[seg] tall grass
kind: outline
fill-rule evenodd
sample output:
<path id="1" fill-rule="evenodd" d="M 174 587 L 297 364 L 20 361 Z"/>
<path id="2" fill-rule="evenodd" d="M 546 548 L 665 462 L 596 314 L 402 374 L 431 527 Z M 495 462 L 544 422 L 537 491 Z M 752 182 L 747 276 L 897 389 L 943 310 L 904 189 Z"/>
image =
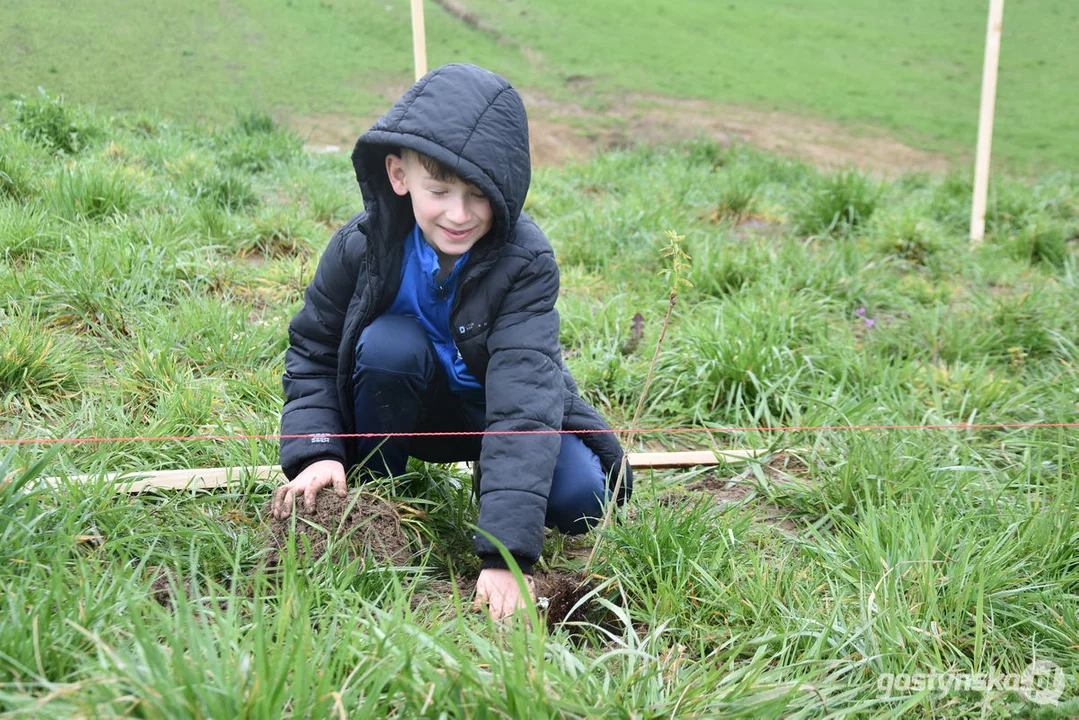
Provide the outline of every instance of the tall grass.
<path id="1" fill-rule="evenodd" d="M 810 184 L 807 194 L 802 198 L 796 200 L 791 213 L 791 219 L 797 231 L 805 235 L 814 236 L 835 234 L 840 235 L 848 234 L 863 226 L 870 220 L 877 206 L 880 190 L 869 177 L 854 171 L 845 171 L 820 178 Z"/>
<path id="2" fill-rule="evenodd" d="M 103 129 L 97 119 L 80 108 L 66 103 L 62 97 L 53 97 L 39 87 L 37 96 L 15 101 L 14 126 L 27 138 L 54 153 L 61 154 L 74 154 L 87 147 L 103 135 Z"/>
<path id="3" fill-rule="evenodd" d="M 767 463 L 639 473 L 635 500 L 599 545 L 584 619 L 557 628 L 520 622 L 496 629 L 445 587 L 451 573 L 475 573 L 468 480 L 449 468 L 415 462 L 406 476 L 368 488 L 397 504 L 417 551 L 408 568 L 303 563 L 294 542 L 274 577 L 263 572 L 269 487 L 242 475 L 225 490 L 119 494 L 105 479 L 66 479 L 73 474 L 275 463 L 276 443 L 256 440 L 81 443 L 51 450 L 31 445 L 4 448 L 0 465 L 0 707 L 16 716 L 265 717 L 774 717 L 857 716 L 996 717 L 1077 712 L 1079 444 L 1072 429 L 837 432 L 778 431 L 780 425 L 1075 422 L 1079 338 L 1075 185 L 1062 175 L 1031 184 L 1002 182 L 990 235 L 980 250 L 968 250 L 960 214 L 967 178 L 908 177 L 884 184 L 850 173 L 827 176 L 792 160 L 701 143 L 617 151 L 571 168 L 537 170 L 527 210 L 550 232 L 562 270 L 561 329 L 565 360 L 588 398 L 619 428 L 630 424 L 668 304 L 661 249 L 668 229 L 682 233 L 693 261 L 638 420 L 640 427 L 749 428 L 693 437 L 720 447 L 795 448 L 805 467 L 786 474 Z M 293 139 L 256 113 L 227 128 L 185 128 L 147 117 L 96 123 L 105 135 L 72 153 L 51 153 L 16 122 L 0 131 L 9 185 L 0 204 L 0 422 L 3 439 L 275 434 L 288 320 L 299 307 L 330 227 L 359 209 L 345 159 L 302 155 Z M 1051 660 L 1069 673 L 1061 706 L 1040 708 L 1014 692 L 884 691 L 881 679 L 903 673 L 1019 673 L 1034 660 Z M 550 535 L 540 570 L 579 571 L 593 537 L 578 540 Z M 644 434 L 632 446 L 687 445 L 689 437 Z"/>

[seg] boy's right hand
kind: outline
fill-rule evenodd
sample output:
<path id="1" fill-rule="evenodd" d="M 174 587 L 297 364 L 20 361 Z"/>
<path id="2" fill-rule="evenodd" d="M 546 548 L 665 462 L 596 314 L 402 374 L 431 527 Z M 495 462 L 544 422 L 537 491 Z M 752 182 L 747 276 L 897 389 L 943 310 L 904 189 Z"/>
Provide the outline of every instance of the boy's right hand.
<path id="1" fill-rule="evenodd" d="M 339 497 L 345 497 L 347 493 L 345 471 L 343 464 L 336 460 L 322 460 L 309 465 L 296 478 L 275 490 L 271 513 L 273 517 L 286 518 L 291 515 L 295 501 L 302 495 L 307 509 L 313 509 L 317 493 L 323 488 L 332 484 Z"/>

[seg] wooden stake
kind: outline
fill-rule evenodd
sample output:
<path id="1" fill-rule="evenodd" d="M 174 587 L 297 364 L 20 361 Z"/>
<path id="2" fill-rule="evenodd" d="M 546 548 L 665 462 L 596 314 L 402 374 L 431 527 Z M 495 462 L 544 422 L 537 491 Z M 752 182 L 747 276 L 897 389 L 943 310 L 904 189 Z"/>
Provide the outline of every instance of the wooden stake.
<path id="1" fill-rule="evenodd" d="M 990 4 L 983 71 L 982 91 L 976 154 L 975 177 L 971 217 L 970 239 L 972 243 L 978 244 L 984 239 L 992 138 L 996 91 L 1003 20 L 1004 0 L 990 0 Z"/>
<path id="2" fill-rule="evenodd" d="M 415 79 L 418 80 L 427 73 L 427 65 L 423 0 L 411 0 L 411 10 Z"/>
<path id="3" fill-rule="evenodd" d="M 164 471 L 115 473 L 67 476 L 66 480 L 70 482 L 85 482 L 101 480 L 115 484 L 118 491 L 133 493 L 154 489 L 210 489 L 228 486 L 230 482 L 252 479 L 274 483 L 285 482 L 279 466 L 269 466 L 186 469 Z M 629 453 L 629 463 L 635 469 L 656 469 L 718 465 L 730 461 L 743 461 L 771 452 L 767 450 L 747 449 L 743 450 L 673 452 Z M 44 481 L 55 486 L 60 483 L 60 478 L 49 478 Z"/>

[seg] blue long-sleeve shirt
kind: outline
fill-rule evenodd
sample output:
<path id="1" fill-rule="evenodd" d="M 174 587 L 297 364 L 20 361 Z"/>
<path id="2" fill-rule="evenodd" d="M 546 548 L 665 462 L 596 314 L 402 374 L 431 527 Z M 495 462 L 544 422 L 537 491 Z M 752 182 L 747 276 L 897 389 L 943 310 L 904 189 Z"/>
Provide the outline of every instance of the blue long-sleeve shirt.
<path id="1" fill-rule="evenodd" d="M 460 256 L 448 276 L 439 281 L 440 266 L 436 252 L 426 242 L 417 224 L 406 239 L 401 275 L 401 284 L 396 298 L 385 314 L 412 317 L 421 324 L 435 349 L 439 360 L 445 371 L 452 392 L 468 392 L 482 389 L 482 385 L 468 371 L 453 340 L 449 318 L 460 274 L 469 256 L 468 251 Z"/>

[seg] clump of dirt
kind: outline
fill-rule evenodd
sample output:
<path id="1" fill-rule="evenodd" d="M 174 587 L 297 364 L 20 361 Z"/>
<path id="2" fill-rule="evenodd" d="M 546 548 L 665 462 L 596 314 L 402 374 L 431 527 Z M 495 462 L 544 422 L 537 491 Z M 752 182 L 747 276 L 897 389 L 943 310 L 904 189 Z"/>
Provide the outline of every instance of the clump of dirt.
<path id="1" fill-rule="evenodd" d="M 301 499 L 295 511 L 296 550 L 312 562 L 323 556 L 332 548 L 334 563 L 345 563 L 370 555 L 377 563 L 385 565 L 403 565 L 410 559 L 409 542 L 394 506 L 377 496 L 364 492 L 354 492 L 343 498 L 328 490 L 317 495 L 315 506 L 308 511 Z M 173 588 L 181 588 L 189 598 L 192 594 L 192 584 L 173 569 L 166 566 L 151 566 L 146 570 L 152 579 L 148 595 L 165 609 L 174 607 Z M 286 551 L 293 525 L 291 518 L 272 518 L 267 507 L 265 515 L 271 517 L 268 533 L 268 549 L 263 566 L 271 574 L 280 566 L 282 553 Z M 253 589 L 247 585 L 249 596 Z"/>
<path id="2" fill-rule="evenodd" d="M 186 597 L 192 598 L 192 586 L 190 580 L 182 579 L 178 572 L 166 566 L 149 566 L 147 570 L 148 574 L 153 577 L 149 591 L 149 597 L 163 607 L 169 609 L 174 608 L 173 588 L 181 588 Z"/>
<path id="3" fill-rule="evenodd" d="M 152 566 L 148 568 L 149 574 L 154 578 L 151 584 L 149 592 L 150 597 L 161 606 L 167 607 L 171 606 L 170 587 L 175 585 L 177 581 L 175 573 L 166 567 Z"/>
<path id="4" fill-rule="evenodd" d="M 730 478 L 710 473 L 700 479 L 686 486 L 686 491 L 707 493 L 715 504 L 724 505 L 741 502 L 753 494 L 754 488 L 740 477 Z"/>
<path id="5" fill-rule="evenodd" d="M 570 572 L 542 571 L 533 575 L 536 596 L 542 616 L 548 627 L 556 627 L 564 624 L 591 620 L 596 606 L 588 601 L 578 606 L 581 599 L 595 588 L 594 582 L 580 573 Z M 456 592 L 460 596 L 465 607 L 470 607 L 475 591 L 476 578 L 460 577 L 455 583 L 444 580 L 434 580 L 426 584 L 423 594 L 413 596 L 412 603 L 413 609 L 429 602 L 442 602 L 448 604 Z"/>
<path id="6" fill-rule="evenodd" d="M 402 529 L 400 519 L 393 505 L 368 492 L 353 492 L 342 498 L 333 492 L 325 491 L 317 495 L 314 507 L 307 509 L 303 500 L 299 501 L 294 511 L 295 519 L 271 517 L 268 543 L 270 550 L 266 558 L 266 570 L 275 570 L 281 563 L 280 557 L 287 547 L 294 527 L 297 552 L 308 554 L 308 561 L 314 561 L 331 551 L 333 563 L 345 563 L 369 555 L 381 564 L 404 565 L 410 557 L 408 539 Z"/>
<path id="7" fill-rule="evenodd" d="M 563 624 L 589 620 L 589 610 L 593 608 L 591 601 L 577 605 L 595 586 L 591 579 L 584 576 L 580 573 L 568 573 L 550 572 L 548 573 L 537 573 L 534 577 L 537 598 L 547 598 L 547 606 L 545 614 L 548 626 L 557 626 Z"/>

